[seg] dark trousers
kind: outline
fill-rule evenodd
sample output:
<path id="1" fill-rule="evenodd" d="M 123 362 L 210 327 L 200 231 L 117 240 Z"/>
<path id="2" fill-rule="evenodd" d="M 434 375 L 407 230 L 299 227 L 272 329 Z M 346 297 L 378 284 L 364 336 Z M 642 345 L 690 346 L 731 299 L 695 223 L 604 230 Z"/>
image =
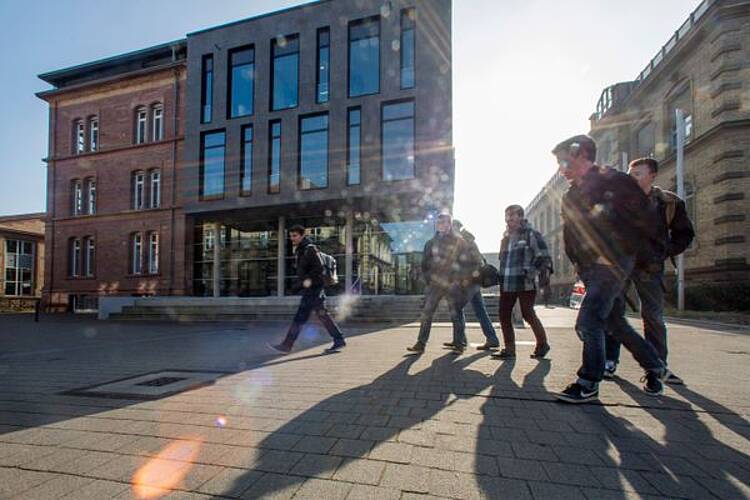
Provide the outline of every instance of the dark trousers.
<path id="1" fill-rule="evenodd" d="M 623 293 L 626 279 L 633 267 L 633 259 L 628 259 L 617 267 L 595 264 L 578 272 L 586 287 L 586 293 L 582 301 L 576 323 L 576 331 L 583 342 L 582 365 L 578 371 L 579 383 L 589 386 L 594 386 L 602 380 L 604 370 L 607 332 L 626 347 L 644 370 L 661 370 L 664 366 L 653 347 L 642 338 L 630 325 L 625 317 L 625 302 Z"/>
<path id="2" fill-rule="evenodd" d="M 420 318 L 420 326 L 417 343 L 424 345 L 428 342 L 431 330 L 433 316 L 439 305 L 440 300 L 444 297 L 447 301 L 453 328 L 453 335 L 452 344 L 459 346 L 467 346 L 467 341 L 465 331 L 465 317 L 463 313 L 463 309 L 468 302 L 479 289 L 478 285 L 473 285 L 469 287 L 462 287 L 455 284 L 449 288 L 439 287 L 430 285 L 425 288 L 424 304 Z"/>
<path id="3" fill-rule="evenodd" d="M 319 290 L 307 290 L 302 297 L 296 313 L 283 343 L 286 347 L 291 348 L 299 335 L 304 325 L 308 320 L 312 312 L 315 311 L 321 323 L 336 343 L 340 343 L 344 341 L 342 333 L 327 311 L 325 304 L 325 295 L 324 291 L 321 287 Z"/>
<path id="4" fill-rule="evenodd" d="M 663 271 L 649 273 L 651 272 L 635 270 L 631 275 L 631 279 L 635 287 L 641 303 L 641 315 L 645 340 L 655 348 L 659 357 L 666 365 L 668 352 L 667 331 L 663 316 L 664 302 L 663 277 Z M 606 359 L 619 364 L 621 344 L 612 336 L 608 334 L 606 344 Z"/>
<path id="5" fill-rule="evenodd" d="M 517 299 L 520 303 L 522 315 L 525 321 L 529 323 L 536 339 L 536 347 L 540 348 L 548 343 L 546 333 L 542 324 L 538 318 L 534 310 L 534 306 L 536 294 L 535 290 L 530 291 L 514 292 L 501 292 L 500 298 L 499 311 L 500 321 L 505 348 L 510 351 L 515 351 L 515 334 L 512 319 L 512 311 Z"/>

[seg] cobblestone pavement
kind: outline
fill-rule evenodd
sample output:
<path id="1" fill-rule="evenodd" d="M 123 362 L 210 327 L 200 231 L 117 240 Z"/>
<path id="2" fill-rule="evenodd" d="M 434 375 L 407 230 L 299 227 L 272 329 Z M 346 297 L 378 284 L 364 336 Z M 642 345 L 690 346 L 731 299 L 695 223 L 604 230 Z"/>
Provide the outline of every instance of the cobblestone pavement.
<path id="1" fill-rule="evenodd" d="M 555 402 L 550 395 L 571 381 L 580 358 L 580 344 L 572 329 L 574 311 L 539 308 L 553 347 L 549 360 L 538 361 L 527 358 L 533 347 L 529 330 L 518 330 L 519 358 L 501 363 L 473 349 L 458 357 L 440 348 L 450 335 L 449 325 L 436 325 L 426 354 L 407 357 L 404 348 L 416 340 L 416 327 L 347 327 L 349 347 L 337 355 L 321 354 L 328 341 L 314 326 L 307 329 L 292 356 L 274 356 L 264 345 L 282 336 L 285 324 L 191 324 L 98 322 L 87 317 L 46 316 L 36 325 L 29 316 L 0 316 L 0 498 L 38 499 L 171 498 L 294 498 L 339 499 L 506 498 L 513 499 L 750 498 L 750 390 L 750 340 L 749 331 L 674 325 L 671 329 L 671 366 L 687 385 L 669 387 L 663 397 L 649 397 L 640 390 L 640 369 L 624 354 L 618 380 L 601 384 L 601 404 L 570 406 Z M 72 396 L 68 391 L 163 370 L 197 370 L 218 372 L 215 384 L 155 400 Z M 481 343 L 481 331 L 473 324 L 468 332 L 470 342 Z"/>

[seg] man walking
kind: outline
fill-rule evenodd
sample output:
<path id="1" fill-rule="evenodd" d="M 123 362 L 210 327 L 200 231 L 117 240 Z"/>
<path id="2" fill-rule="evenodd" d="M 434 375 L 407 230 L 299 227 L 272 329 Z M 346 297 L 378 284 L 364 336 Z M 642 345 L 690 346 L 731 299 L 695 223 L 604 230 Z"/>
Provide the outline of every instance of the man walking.
<path id="1" fill-rule="evenodd" d="M 536 340 L 536 346 L 531 358 L 544 358 L 550 349 L 545 330 L 534 310 L 536 294 L 536 278 L 539 277 L 539 286 L 544 286 L 549 280 L 549 275 L 552 271 L 551 261 L 546 244 L 541 234 L 532 228 L 524 218 L 524 209 L 518 205 L 511 205 L 505 209 L 506 231 L 501 242 L 499 257 L 500 287 L 500 303 L 499 307 L 500 321 L 505 348 L 492 356 L 497 359 L 511 359 L 516 357 L 515 335 L 512 318 L 512 310 L 516 302 L 520 302 L 522 317 L 530 324 Z"/>
<path id="2" fill-rule="evenodd" d="M 666 327 L 663 316 L 664 300 L 664 259 L 673 258 L 685 251 L 692 241 L 695 235 L 693 227 L 686 210 L 685 203 L 675 194 L 655 186 L 654 182 L 658 173 L 658 162 L 652 158 L 641 158 L 630 162 L 628 174 L 635 179 L 639 186 L 648 197 L 655 218 L 649 222 L 657 228 L 657 237 L 648 244 L 639 247 L 636 257 L 635 270 L 629 275 L 641 301 L 641 315 L 645 338 L 655 349 L 663 363 L 667 365 L 668 344 Z M 620 343 L 611 335 L 607 335 L 606 350 L 605 378 L 613 378 L 619 361 Z M 669 370 L 665 383 L 682 384 L 682 380 Z"/>
<path id="3" fill-rule="evenodd" d="M 598 386 L 603 377 L 605 365 L 605 337 L 607 330 L 631 352 L 636 360 L 646 372 L 644 391 L 653 395 L 661 394 L 667 371 L 654 348 L 635 332 L 625 318 L 624 286 L 634 267 L 637 248 L 654 238 L 648 199 L 632 177 L 610 168 L 595 166 L 596 144 L 588 135 L 578 135 L 558 144 L 551 152 L 556 156 L 560 172 L 571 184 L 562 201 L 563 235 L 566 253 L 587 288 L 576 320 L 576 331 L 583 342 L 582 365 L 578 371 L 578 379 L 556 396 L 561 402 L 582 403 L 598 398 Z"/>
<path id="4" fill-rule="evenodd" d="M 467 342 L 465 332 L 465 318 L 461 313 L 463 308 L 479 287 L 471 281 L 476 279 L 480 263 L 467 244 L 452 228 L 452 215 L 442 212 L 437 219 L 435 236 L 426 243 L 423 251 L 422 270 L 426 285 L 423 308 L 420 319 L 420 327 L 417 342 L 406 349 L 411 352 L 422 353 L 429 339 L 432 319 L 441 299 L 445 297 L 447 301 L 453 326 L 453 338 L 451 343 L 455 353 L 460 354 L 465 350 Z"/>
<path id="5" fill-rule="evenodd" d="M 486 307 L 477 278 L 471 285 L 471 292 L 476 288 L 476 292 L 471 296 L 470 301 L 480 325 L 486 340 L 484 344 L 477 347 L 477 350 L 493 350 L 499 348 L 499 341 Z M 464 228 L 462 223 L 454 218 L 453 223 L 454 230 L 458 232 L 468 246 L 468 253 L 473 256 L 475 260 L 482 259 L 481 254 L 476 243 L 474 235 Z M 447 342 L 442 345 L 452 348 L 455 347 L 452 342 Z M 464 316 L 463 310 L 459 313 Z"/>
<path id="6" fill-rule="evenodd" d="M 326 297 L 324 288 L 325 284 L 323 276 L 323 263 L 318 249 L 305 234 L 305 228 L 299 225 L 295 225 L 289 231 L 290 239 L 294 247 L 294 255 L 296 260 L 297 282 L 295 291 L 301 293 L 302 297 L 296 313 L 285 338 L 281 344 L 270 346 L 277 351 L 286 354 L 290 352 L 299 334 L 313 311 L 315 311 L 320 321 L 333 339 L 333 345 L 325 351 L 331 353 L 336 352 L 347 345 L 342 333 L 327 311 L 325 304 Z"/>

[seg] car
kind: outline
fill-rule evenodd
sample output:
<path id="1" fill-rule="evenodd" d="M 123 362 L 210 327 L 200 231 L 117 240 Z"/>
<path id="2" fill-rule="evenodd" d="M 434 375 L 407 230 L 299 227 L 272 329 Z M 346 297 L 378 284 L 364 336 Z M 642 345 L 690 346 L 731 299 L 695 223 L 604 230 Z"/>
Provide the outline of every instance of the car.
<path id="1" fill-rule="evenodd" d="M 570 308 L 576 309 L 580 308 L 581 303 L 585 294 L 585 286 L 582 281 L 578 280 L 574 285 L 570 297 L 569 304 Z"/>

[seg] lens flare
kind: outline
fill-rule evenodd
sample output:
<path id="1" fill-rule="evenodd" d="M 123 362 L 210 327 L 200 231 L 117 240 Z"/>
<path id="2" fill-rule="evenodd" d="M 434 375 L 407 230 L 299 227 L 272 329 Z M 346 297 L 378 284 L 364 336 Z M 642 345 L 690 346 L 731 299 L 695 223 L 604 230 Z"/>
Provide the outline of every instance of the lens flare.
<path id="1" fill-rule="evenodd" d="M 226 426 L 227 422 L 227 421 L 226 417 L 222 416 L 218 416 L 216 420 L 216 424 L 218 427 L 222 427 Z"/>
<path id="2" fill-rule="evenodd" d="M 180 486 L 183 480 L 192 467 L 194 461 L 198 454 L 202 444 L 203 439 L 178 440 L 164 447 L 156 456 L 152 458 L 136 471 L 131 481 L 133 493 L 137 499 L 149 499 L 158 498 L 171 492 L 171 490 Z"/>

